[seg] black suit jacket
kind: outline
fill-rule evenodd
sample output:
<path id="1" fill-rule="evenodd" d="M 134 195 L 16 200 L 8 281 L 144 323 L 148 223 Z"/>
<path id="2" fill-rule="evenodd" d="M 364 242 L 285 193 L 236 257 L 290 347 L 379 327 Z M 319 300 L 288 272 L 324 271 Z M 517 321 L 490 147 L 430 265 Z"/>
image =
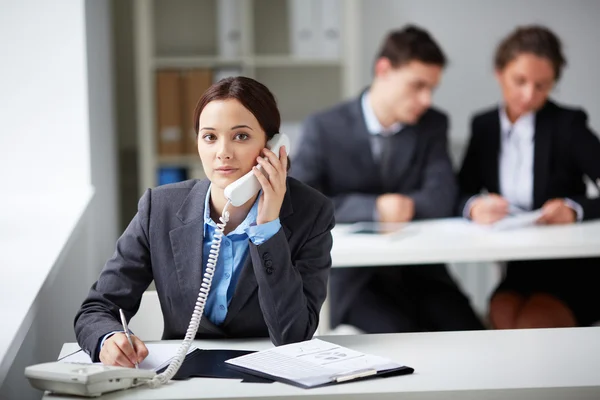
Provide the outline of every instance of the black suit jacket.
<path id="1" fill-rule="evenodd" d="M 549 100 L 536 114 L 535 119 L 533 176 L 533 209 L 541 207 L 546 201 L 555 198 L 570 198 L 582 206 L 585 220 L 600 217 L 600 198 L 590 199 L 586 198 L 586 186 L 583 180 L 585 174 L 595 182 L 600 178 L 600 141 L 587 125 L 587 116 L 584 111 L 560 106 Z M 484 189 L 491 193 L 499 193 L 499 159 L 501 140 L 499 108 L 493 108 L 477 115 L 472 119 L 471 136 L 459 175 L 461 194 L 457 212 L 461 214 L 468 199 L 472 196 L 478 194 Z"/>
<path id="2" fill-rule="evenodd" d="M 394 151 L 393 165 L 389 182 L 382 182 L 379 167 L 372 154 L 369 133 L 365 123 L 361 105 L 361 96 L 353 100 L 336 106 L 331 109 L 309 117 L 304 124 L 301 139 L 290 170 L 291 175 L 317 189 L 334 201 L 336 223 L 347 223 L 373 220 L 376 197 L 387 192 L 403 194 L 411 197 L 415 204 L 415 219 L 446 217 L 452 215 L 457 186 L 447 148 L 448 117 L 436 109 L 429 109 L 415 125 L 407 127 L 391 138 Z"/>
<path id="3" fill-rule="evenodd" d="M 204 227 L 204 202 L 210 181 L 191 180 L 147 190 L 139 202 L 138 212 L 117 243 L 115 254 L 107 263 L 98 280 L 92 287 L 75 318 L 75 330 L 79 345 L 98 362 L 96 351 L 100 339 L 110 332 L 123 330 L 119 318 L 119 308 L 123 309 L 128 319 L 137 313 L 143 292 L 154 279 L 160 302 L 164 324 L 163 339 L 181 339 L 185 336 L 202 281 L 202 247 Z M 333 209 L 331 202 L 318 192 L 292 178 L 288 178 L 287 189 L 280 213 L 281 230 L 258 247 L 249 241 L 250 250 L 241 273 L 224 322 L 219 327 L 203 316 L 196 338 L 270 337 L 275 345 L 310 339 L 318 326 L 320 308 L 326 297 L 331 260 Z"/>
<path id="4" fill-rule="evenodd" d="M 372 154 L 369 132 L 364 119 L 360 97 L 309 117 L 305 122 L 299 146 L 293 160 L 290 174 L 327 195 L 334 203 L 336 222 L 347 223 L 374 220 L 377 196 L 390 192 L 387 188 L 394 188 L 391 192 L 411 196 L 415 205 L 415 219 L 448 217 L 452 215 L 457 194 L 457 185 L 447 149 L 448 118 L 442 112 L 432 109 L 427 110 L 417 124 L 407 127 L 392 137 L 394 149 L 393 167 L 387 182 L 383 182 L 378 164 Z M 376 268 L 345 268 L 332 271 L 330 289 L 332 325 L 336 326 L 375 272 Z M 423 272 L 427 279 L 440 281 L 450 285 L 454 284 L 443 266 Z M 394 273 L 401 274 L 401 268 L 396 268 Z M 396 296 L 397 292 L 386 295 Z"/>

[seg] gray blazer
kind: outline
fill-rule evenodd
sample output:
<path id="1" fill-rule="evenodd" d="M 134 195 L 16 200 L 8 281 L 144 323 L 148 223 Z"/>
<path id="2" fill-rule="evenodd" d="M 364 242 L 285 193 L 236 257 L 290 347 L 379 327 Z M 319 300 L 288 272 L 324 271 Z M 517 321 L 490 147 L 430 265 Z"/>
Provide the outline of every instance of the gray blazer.
<path id="1" fill-rule="evenodd" d="M 383 188 L 394 188 L 391 192 L 410 196 L 415 202 L 415 219 L 447 217 L 452 215 L 457 194 L 457 186 L 451 162 L 447 150 L 448 119 L 444 114 L 430 108 L 416 124 L 393 136 L 392 141 L 396 154 L 389 182 L 382 182 L 378 165 L 371 152 L 370 135 L 365 124 L 360 97 L 310 117 L 304 123 L 300 144 L 294 157 L 290 175 L 317 189 L 334 201 L 336 222 L 343 223 L 374 220 L 376 197 L 390 191 Z"/>
<path id="2" fill-rule="evenodd" d="M 378 165 L 372 154 L 369 133 L 365 123 L 361 105 L 361 96 L 310 117 L 305 121 L 299 147 L 294 157 L 290 174 L 296 178 L 319 190 L 334 202 L 336 223 L 350 223 L 360 221 L 372 221 L 375 215 L 376 197 L 389 191 L 410 196 L 415 203 L 415 219 L 448 217 L 453 214 L 457 193 L 457 185 L 447 148 L 448 118 L 442 113 L 431 108 L 421 117 L 417 124 L 407 127 L 391 138 L 394 149 L 393 169 L 389 175 L 389 182 L 383 182 Z M 351 303 L 374 274 L 374 268 L 347 268 L 335 270 L 331 277 L 330 289 L 332 326 L 336 326 L 349 309 Z M 427 269 L 427 278 L 455 287 L 443 266 Z M 396 268 L 395 273 L 400 274 L 402 269 Z"/>
<path id="3" fill-rule="evenodd" d="M 139 202 L 137 213 L 117 243 L 115 252 L 92 287 L 75 318 L 75 328 L 78 344 L 98 362 L 97 348 L 101 338 L 109 332 L 123 330 L 119 320 L 119 308 L 123 309 L 128 320 L 137 312 L 143 293 L 154 279 L 160 301 L 164 326 L 163 339 L 182 339 L 185 335 L 201 284 L 204 201 L 210 181 L 191 180 L 147 190 Z M 280 213 L 281 229 L 271 238 L 258 247 L 250 242 L 249 254 L 242 271 L 224 323 L 218 327 L 203 316 L 196 338 L 269 337 L 275 345 L 310 339 L 318 326 L 320 309 L 325 299 L 331 263 L 332 229 L 334 225 L 333 208 L 330 201 L 318 192 L 292 178 L 288 178 L 287 189 Z"/>

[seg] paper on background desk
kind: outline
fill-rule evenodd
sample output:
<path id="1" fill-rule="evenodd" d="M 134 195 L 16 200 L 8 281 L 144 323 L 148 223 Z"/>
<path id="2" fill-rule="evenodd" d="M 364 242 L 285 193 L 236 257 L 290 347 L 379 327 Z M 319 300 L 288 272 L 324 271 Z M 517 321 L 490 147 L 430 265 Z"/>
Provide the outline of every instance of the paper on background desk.
<path id="1" fill-rule="evenodd" d="M 507 230 L 536 225 L 537 220 L 542 216 L 542 209 L 532 211 L 519 213 L 520 214 L 510 215 L 495 223 L 491 225 L 492 230 L 497 231 Z"/>
<path id="2" fill-rule="evenodd" d="M 379 240 L 384 239 L 396 240 L 416 233 L 416 231 L 412 228 L 410 223 L 396 223 L 370 222 L 365 221 L 361 222 L 356 222 L 347 227 L 346 232 L 359 236 L 364 235 L 376 238 Z"/>
<path id="3" fill-rule="evenodd" d="M 180 345 L 180 343 L 146 343 L 149 353 L 147 357 L 138 365 L 142 369 L 157 371 L 168 365 L 175 356 Z M 90 356 L 81 350 L 59 360 L 59 362 L 93 363 Z M 188 354 L 195 350 L 196 346 L 190 346 L 190 347 L 187 353 Z"/>
<path id="4" fill-rule="evenodd" d="M 381 371 L 402 367 L 402 365 L 382 357 L 366 354 L 328 342 L 317 339 L 280 346 L 275 348 L 254 353 L 225 361 L 228 363 L 292 381 L 311 387 L 330 382 L 338 376 L 358 371 L 370 369 Z"/>

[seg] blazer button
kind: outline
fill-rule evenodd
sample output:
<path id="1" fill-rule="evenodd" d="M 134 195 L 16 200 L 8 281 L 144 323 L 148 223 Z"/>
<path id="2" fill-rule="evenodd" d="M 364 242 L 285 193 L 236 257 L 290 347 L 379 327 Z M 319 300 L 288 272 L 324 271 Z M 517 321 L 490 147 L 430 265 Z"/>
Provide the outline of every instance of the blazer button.
<path id="1" fill-rule="evenodd" d="M 265 266 L 268 268 L 272 267 L 272 261 L 269 259 L 265 261 Z"/>
<path id="2" fill-rule="evenodd" d="M 269 275 L 271 275 L 273 272 L 273 268 L 271 267 L 267 267 L 266 269 L 266 273 Z"/>
<path id="3" fill-rule="evenodd" d="M 267 252 L 263 254 L 263 260 L 270 260 L 271 258 L 271 256 L 269 252 Z"/>

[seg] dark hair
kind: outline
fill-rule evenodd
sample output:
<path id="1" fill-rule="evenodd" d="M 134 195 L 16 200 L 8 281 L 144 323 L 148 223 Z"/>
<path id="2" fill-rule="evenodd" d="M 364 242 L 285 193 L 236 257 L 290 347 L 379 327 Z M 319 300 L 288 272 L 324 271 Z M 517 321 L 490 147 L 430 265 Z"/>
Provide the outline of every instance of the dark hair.
<path id="1" fill-rule="evenodd" d="M 525 53 L 531 53 L 537 56 L 548 59 L 552 64 L 555 74 L 555 80 L 558 81 L 561 75 L 562 70 L 566 64 L 566 60 L 563 54 L 562 49 L 561 41 L 554 33 L 544 26 L 535 25 L 518 27 L 509 35 L 501 41 L 496 51 L 494 63 L 496 69 L 501 70 L 519 55 Z"/>
<path id="2" fill-rule="evenodd" d="M 393 67 L 398 67 L 406 64 L 414 60 L 443 67 L 446 65 L 446 57 L 437 43 L 428 32 L 413 25 L 407 25 L 403 29 L 390 32 L 384 41 L 376 59 L 385 58 L 389 59 Z"/>
<path id="3" fill-rule="evenodd" d="M 196 106 L 194 113 L 194 127 L 197 136 L 199 132 L 199 117 L 206 105 L 212 101 L 234 99 L 238 101 L 255 116 L 259 124 L 266 134 L 268 140 L 278 133 L 281 125 L 281 116 L 274 96 L 268 88 L 256 80 L 249 78 L 248 77 L 231 77 L 223 79 L 214 84 L 206 90 L 200 98 Z"/>
<path id="4" fill-rule="evenodd" d="M 212 101 L 234 99 L 238 101 L 254 115 L 269 140 L 276 134 L 280 132 L 281 118 L 274 95 L 265 85 L 251 78 L 239 76 L 226 78 L 219 81 L 207 89 L 200 98 L 196 106 L 194 113 L 194 126 L 197 137 L 199 133 L 199 118 L 206 105 Z M 291 161 L 288 155 L 287 171 L 291 166 Z"/>

